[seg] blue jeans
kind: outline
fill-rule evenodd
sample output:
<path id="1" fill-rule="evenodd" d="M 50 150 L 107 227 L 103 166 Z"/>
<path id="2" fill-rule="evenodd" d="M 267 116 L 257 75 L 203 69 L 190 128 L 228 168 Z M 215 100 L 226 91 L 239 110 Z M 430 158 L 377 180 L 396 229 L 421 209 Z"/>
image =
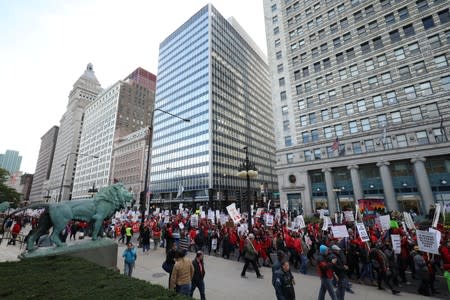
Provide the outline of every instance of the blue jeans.
<path id="1" fill-rule="evenodd" d="M 180 294 L 187 296 L 190 296 L 191 290 L 191 284 L 187 284 L 183 285 L 177 285 L 176 287 L 176 291 L 179 295 Z"/>
<path id="2" fill-rule="evenodd" d="M 300 272 L 303 274 L 307 274 L 307 264 L 308 260 L 306 255 L 304 254 L 300 254 L 301 263 L 300 268 Z"/>
<path id="3" fill-rule="evenodd" d="M 131 277 L 132 275 L 132 271 L 134 267 L 134 263 L 130 263 L 124 262 L 124 275 L 127 276 Z"/>
<path id="4" fill-rule="evenodd" d="M 327 290 L 332 300 L 337 300 L 337 297 L 334 289 L 332 283 L 331 279 L 325 277 L 321 277 L 321 284 L 319 292 L 318 300 L 324 300 L 326 292 Z"/>
<path id="5" fill-rule="evenodd" d="M 366 263 L 368 264 L 363 264 L 361 268 L 360 277 L 359 279 L 362 280 L 364 280 L 364 278 L 368 278 L 371 282 L 372 281 L 374 280 L 372 271 L 372 267 L 371 263 Z"/>
<path id="6" fill-rule="evenodd" d="M 202 280 L 198 282 L 192 282 L 191 286 L 190 297 L 193 297 L 193 294 L 196 287 L 199 289 L 201 300 L 205 300 L 205 288 L 204 281 Z"/>
<path id="7" fill-rule="evenodd" d="M 344 277 L 345 278 L 339 278 L 338 283 L 337 281 L 337 286 L 336 295 L 338 300 L 344 300 L 345 296 L 345 292 L 348 286 L 348 279 Z"/>

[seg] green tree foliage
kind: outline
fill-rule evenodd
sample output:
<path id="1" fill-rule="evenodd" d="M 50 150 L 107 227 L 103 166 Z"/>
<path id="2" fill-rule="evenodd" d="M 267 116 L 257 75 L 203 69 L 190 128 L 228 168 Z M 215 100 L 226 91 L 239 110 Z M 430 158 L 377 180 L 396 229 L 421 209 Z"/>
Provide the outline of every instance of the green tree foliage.
<path id="1" fill-rule="evenodd" d="M 12 202 L 16 205 L 19 203 L 21 194 L 19 193 L 14 189 L 9 187 L 5 184 L 8 180 L 9 178 L 9 174 L 7 170 L 0 168 L 0 203 L 5 201 Z"/>

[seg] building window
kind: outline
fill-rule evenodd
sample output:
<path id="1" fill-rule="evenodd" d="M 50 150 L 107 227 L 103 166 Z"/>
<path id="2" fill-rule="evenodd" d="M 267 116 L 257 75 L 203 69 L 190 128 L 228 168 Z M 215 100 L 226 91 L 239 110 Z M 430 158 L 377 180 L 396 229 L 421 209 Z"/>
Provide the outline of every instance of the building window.
<path id="1" fill-rule="evenodd" d="M 302 85 L 300 84 L 301 85 L 297 85 L 296 88 L 296 94 L 299 95 L 302 93 Z"/>
<path id="2" fill-rule="evenodd" d="M 387 101 L 389 105 L 397 104 L 398 102 L 397 97 L 395 91 L 390 91 L 392 92 L 387 92 L 386 95 Z"/>
<path id="3" fill-rule="evenodd" d="M 330 127 L 325 127 L 324 130 L 324 137 L 328 139 L 328 138 L 332 138 L 333 136 L 332 132 L 332 128 Z"/>
<path id="4" fill-rule="evenodd" d="M 292 140 L 291 136 L 285 136 L 285 146 L 290 147 L 288 146 L 292 146 Z"/>
<path id="5" fill-rule="evenodd" d="M 373 59 L 369 59 L 364 62 L 365 63 L 366 71 L 370 71 L 374 69 L 374 64 Z"/>
<path id="6" fill-rule="evenodd" d="M 396 58 L 396 60 L 401 60 L 405 58 L 405 53 L 403 48 L 399 48 L 394 50 L 394 54 Z"/>
<path id="7" fill-rule="evenodd" d="M 338 27 L 337 23 L 332 24 L 330 26 L 330 30 L 331 34 L 332 34 L 338 31 Z"/>
<path id="8" fill-rule="evenodd" d="M 440 18 L 440 23 L 443 24 L 449 22 L 450 22 L 450 16 L 449 9 L 445 9 L 445 10 L 438 12 L 439 20 Z"/>
<path id="9" fill-rule="evenodd" d="M 346 113 L 347 115 L 351 115 L 355 112 L 354 111 L 353 103 L 349 102 L 351 103 L 346 103 L 345 106 Z"/>
<path id="10" fill-rule="evenodd" d="M 345 9 L 345 5 L 343 4 L 341 4 L 337 6 L 338 13 L 339 12 L 343 12 Z"/>
<path id="11" fill-rule="evenodd" d="M 337 48 L 341 46 L 341 44 L 340 37 L 338 37 L 334 39 L 333 38 L 333 42 L 334 48 Z"/>
<path id="12" fill-rule="evenodd" d="M 359 82 L 355 82 L 354 81 L 353 86 L 354 93 L 357 93 L 362 91 L 362 86 L 361 81 L 357 81 Z"/>
<path id="13" fill-rule="evenodd" d="M 415 133 L 417 134 L 416 135 L 417 143 L 420 145 L 428 144 L 429 142 L 429 140 L 426 131 L 419 131 Z"/>
<path id="14" fill-rule="evenodd" d="M 441 128 L 436 128 L 434 129 L 433 130 L 433 135 L 435 139 L 435 141 L 438 143 L 447 141 L 446 140 L 446 139 L 444 135 L 443 134 L 443 129 Z"/>
<path id="15" fill-rule="evenodd" d="M 358 131 L 357 122 L 355 121 L 351 121 L 347 124 L 349 124 L 349 130 L 351 134 L 359 132 Z"/>
<path id="16" fill-rule="evenodd" d="M 428 16 L 428 17 L 422 19 L 422 22 L 425 30 L 427 30 L 434 27 L 435 25 L 434 21 L 432 16 Z"/>
<path id="17" fill-rule="evenodd" d="M 288 113 L 288 106 L 282 106 L 282 115 L 287 115 Z"/>
<path id="18" fill-rule="evenodd" d="M 335 90 L 332 90 L 328 91 L 329 102 L 330 101 L 336 100 L 336 94 Z"/>
<path id="19" fill-rule="evenodd" d="M 276 54 L 276 59 L 278 59 L 278 60 L 282 58 L 282 51 L 277 51 Z"/>
<path id="20" fill-rule="evenodd" d="M 279 34 L 279 27 L 278 26 L 273 29 L 273 34 L 275 35 Z"/>
<path id="21" fill-rule="evenodd" d="M 330 20 L 335 17 L 335 12 L 333 8 L 332 10 L 328 11 L 327 16 L 328 14 L 328 19 Z"/>
<path id="22" fill-rule="evenodd" d="M 420 107 L 412 107 L 414 108 L 410 108 L 410 110 L 411 116 L 413 121 L 419 121 L 423 119 L 422 113 Z"/>
<path id="23" fill-rule="evenodd" d="M 363 43 L 359 46 L 361 46 L 361 50 L 363 54 L 365 54 L 369 52 L 370 52 L 370 47 L 369 42 L 364 42 L 366 43 Z"/>
<path id="24" fill-rule="evenodd" d="M 305 101 L 306 100 L 301 99 L 303 100 L 299 100 L 298 102 L 298 106 L 300 110 L 302 110 L 306 108 Z"/>
<path id="25" fill-rule="evenodd" d="M 318 71 L 319 73 L 321 69 L 320 62 L 316 62 L 318 63 L 314 63 L 314 70 L 317 74 Z"/>
<path id="26" fill-rule="evenodd" d="M 343 80 L 347 79 L 347 74 L 346 69 L 342 69 L 338 71 L 340 79 Z"/>
<path id="27" fill-rule="evenodd" d="M 309 68 L 307 67 L 303 68 L 302 71 L 303 77 L 309 76 Z"/>
<path id="28" fill-rule="evenodd" d="M 340 117 L 340 115 L 339 110 L 337 106 L 333 107 L 331 109 L 333 119 L 336 119 Z"/>
<path id="29" fill-rule="evenodd" d="M 343 18 L 345 19 L 340 20 L 340 23 L 341 29 L 344 29 L 348 27 L 349 25 L 347 18 Z"/>
<path id="30" fill-rule="evenodd" d="M 302 126 L 303 127 L 308 125 L 307 115 L 306 117 L 306 115 L 302 115 L 301 117 L 300 115 L 300 126 Z"/>
<path id="31" fill-rule="evenodd" d="M 312 130 L 311 131 L 311 138 L 313 142 L 319 141 L 319 131 L 316 129 Z"/>
<path id="32" fill-rule="evenodd" d="M 406 99 L 409 100 L 415 99 L 417 96 L 415 91 L 415 87 L 413 86 L 408 86 L 410 87 L 405 87 L 404 90 L 405 96 L 406 94 Z"/>
<path id="33" fill-rule="evenodd" d="M 383 54 L 378 56 L 377 55 L 377 60 L 378 64 L 380 67 L 386 65 L 387 65 L 387 59 L 385 54 Z"/>
<path id="34" fill-rule="evenodd" d="M 404 66 L 400 68 L 399 67 L 399 71 L 400 79 L 407 79 L 411 78 L 411 74 L 410 71 L 409 66 Z"/>
<path id="35" fill-rule="evenodd" d="M 403 148 L 403 147 L 407 147 L 408 146 L 407 141 L 406 135 L 397 135 L 396 138 L 398 147 Z"/>
<path id="36" fill-rule="evenodd" d="M 351 34 L 352 33 L 348 32 L 344 34 L 343 37 L 344 44 L 350 42 L 352 37 L 351 38 Z"/>
<path id="37" fill-rule="evenodd" d="M 360 142 L 354 142 L 352 143 L 353 153 L 356 154 L 361 154 L 362 152 L 362 150 Z"/>
<path id="38" fill-rule="evenodd" d="M 391 117 L 393 125 L 394 124 L 398 124 L 402 122 L 401 115 L 399 111 L 394 111 L 396 112 L 391 112 Z"/>
<path id="39" fill-rule="evenodd" d="M 432 94 L 433 93 L 432 89 L 431 82 L 428 81 L 428 82 L 421 83 L 420 86 L 422 96 L 428 96 Z"/>
<path id="40" fill-rule="evenodd" d="M 362 100 L 358 100 L 357 103 L 358 111 L 361 112 L 362 112 L 367 110 L 366 106 L 365 101 L 364 99 L 360 99 Z"/>
<path id="41" fill-rule="evenodd" d="M 308 81 L 304 83 L 305 91 L 306 92 L 310 92 L 312 89 L 311 83 L 312 82 Z"/>
<path id="42" fill-rule="evenodd" d="M 272 12 L 275 12 L 277 9 L 277 5 L 275 4 L 274 3 L 271 7 Z"/>
<path id="43" fill-rule="evenodd" d="M 312 159 L 312 155 L 311 150 L 306 150 L 305 149 L 304 154 L 305 161 L 311 161 Z"/>
<path id="44" fill-rule="evenodd" d="M 413 26 L 412 24 L 408 24 L 410 25 L 403 26 L 403 29 L 405 37 L 409 37 L 415 35 L 415 31 Z"/>
<path id="45" fill-rule="evenodd" d="M 448 66 L 448 62 L 447 58 L 445 54 L 442 55 L 434 57 L 434 62 L 436 66 L 436 67 L 440 68 L 442 67 L 446 67 Z"/>
<path id="46" fill-rule="evenodd" d="M 316 79 L 316 85 L 319 87 L 324 85 L 324 81 L 323 77 L 319 77 L 317 78 Z"/>
<path id="47" fill-rule="evenodd" d="M 314 159 L 316 160 L 320 160 L 321 158 L 321 151 L 319 147 L 318 149 L 314 149 Z"/>
<path id="48" fill-rule="evenodd" d="M 368 82 L 369 86 L 373 88 L 374 87 L 378 86 L 378 81 L 377 76 L 373 76 L 368 78 Z"/>
<path id="49" fill-rule="evenodd" d="M 281 78 L 279 78 L 279 86 L 281 87 L 285 85 L 285 78 L 283 77 Z"/>
<path id="50" fill-rule="evenodd" d="M 298 80 L 302 77 L 300 75 L 300 71 L 298 70 L 294 72 L 294 80 Z"/>
<path id="51" fill-rule="evenodd" d="M 325 93 L 321 93 L 317 96 L 319 97 L 319 101 L 321 104 L 325 102 L 326 98 L 326 94 Z"/>
<path id="52" fill-rule="evenodd" d="M 437 34 L 435 35 L 434 35 L 428 38 L 428 40 L 432 49 L 435 49 L 441 46 L 442 45 L 438 34 Z"/>
<path id="53" fill-rule="evenodd" d="M 382 141 L 383 145 L 385 150 L 388 150 L 393 149 L 393 146 L 391 137 L 384 137 Z"/>
<path id="54" fill-rule="evenodd" d="M 365 9 L 365 13 L 366 17 L 370 16 L 376 13 L 375 12 L 373 5 L 369 5 L 371 6 L 367 6 Z"/>
<path id="55" fill-rule="evenodd" d="M 373 140 L 365 140 L 364 142 L 365 144 L 366 152 L 373 152 L 375 151 L 375 147 L 374 142 Z"/>
<path id="56" fill-rule="evenodd" d="M 382 97 L 381 95 L 377 95 L 372 97 L 374 105 L 375 108 L 377 109 L 383 107 L 383 102 Z"/>
<path id="57" fill-rule="evenodd" d="M 428 8 L 428 4 L 427 0 L 418 0 L 417 2 L 416 0 L 416 5 L 419 12 L 420 12 Z"/>
<path id="58" fill-rule="evenodd" d="M 387 118 L 385 114 L 381 114 L 383 115 L 378 115 L 377 118 L 378 127 L 381 128 L 385 127 L 387 124 Z"/>
<path id="59" fill-rule="evenodd" d="M 278 22 L 278 16 L 276 15 L 272 17 L 272 22 L 273 24 L 277 24 Z"/>
<path id="60" fill-rule="evenodd" d="M 357 65 L 351 65 L 349 68 L 349 69 L 351 76 L 357 76 L 359 74 L 358 70 Z"/>
<path id="61" fill-rule="evenodd" d="M 324 69 L 330 68 L 331 66 L 331 62 L 329 58 L 327 58 L 323 60 L 323 63 Z"/>
<path id="62" fill-rule="evenodd" d="M 306 102 L 307 102 L 307 106 L 308 108 L 312 108 L 314 103 L 314 101 L 313 97 L 307 97 Z"/>
<path id="63" fill-rule="evenodd" d="M 416 41 L 415 43 L 409 44 L 408 47 L 410 54 L 413 55 L 420 53 L 420 48 L 418 43 Z"/>
<path id="64" fill-rule="evenodd" d="M 368 118 L 364 118 L 366 119 L 361 119 L 361 123 L 362 129 L 363 131 L 367 131 L 371 130 L 371 127 L 370 122 Z"/>
<path id="65" fill-rule="evenodd" d="M 321 54 L 323 54 L 327 52 L 328 51 L 328 47 L 326 42 L 324 45 L 323 43 L 320 47 Z"/>
<path id="66" fill-rule="evenodd" d="M 385 15 L 384 19 L 385 18 L 386 25 L 389 25 L 387 26 L 394 24 L 395 22 L 395 17 L 393 13 L 389 13 L 391 14 Z"/>
<path id="67" fill-rule="evenodd" d="M 310 124 L 316 124 L 317 122 L 316 114 L 314 113 L 310 113 L 309 116 L 309 120 Z"/>
<path id="68" fill-rule="evenodd" d="M 336 55 L 336 60 L 338 64 L 343 63 L 344 61 L 344 56 L 342 52 L 337 54 Z"/>
<path id="69" fill-rule="evenodd" d="M 390 72 L 385 72 L 387 73 L 383 73 L 381 76 L 381 77 L 383 84 L 388 84 L 392 83 L 392 80 Z"/>
<path id="70" fill-rule="evenodd" d="M 321 111 L 321 117 L 322 121 L 326 121 L 330 119 L 328 109 L 325 109 Z"/>
<path id="71" fill-rule="evenodd" d="M 302 135 L 302 139 L 303 143 L 309 143 L 309 132 L 303 132 Z"/>
<path id="72" fill-rule="evenodd" d="M 378 38 L 374 38 L 373 41 L 374 49 L 376 49 L 374 50 L 379 49 L 383 47 L 383 43 L 381 37 L 376 37 Z"/>
<path id="73" fill-rule="evenodd" d="M 350 85 L 344 85 L 346 86 L 342 86 L 342 92 L 344 96 L 346 96 L 350 95 Z"/>
<path id="74" fill-rule="evenodd" d="M 443 89 L 447 91 L 449 91 L 450 89 L 450 76 L 445 76 L 447 77 L 441 77 L 441 84 Z"/>
<path id="75" fill-rule="evenodd" d="M 353 15 L 355 23 L 361 21 L 363 19 L 363 15 L 361 11 L 358 11 L 353 14 Z"/>
<path id="76" fill-rule="evenodd" d="M 337 124 L 335 125 L 334 126 L 335 134 L 338 138 L 339 137 L 343 136 L 343 128 L 341 124 Z"/>
<path id="77" fill-rule="evenodd" d="M 392 43 L 393 43 L 397 42 L 401 40 L 400 34 L 398 30 L 394 30 L 394 31 L 389 32 L 390 39 Z"/>
<path id="78" fill-rule="evenodd" d="M 290 129 L 290 125 L 289 120 L 284 120 L 283 123 L 283 130 L 288 131 Z"/>
<path id="79" fill-rule="evenodd" d="M 435 118 L 440 117 L 440 115 L 437 104 L 435 103 L 431 103 L 426 105 L 427 117 L 430 118 Z"/>
<path id="80" fill-rule="evenodd" d="M 400 20 L 403 20 L 409 17 L 409 12 L 407 7 L 404 7 L 400 9 L 399 8 L 398 12 Z"/>
<path id="81" fill-rule="evenodd" d="M 280 93 L 280 100 L 286 100 L 287 98 L 286 93 L 287 92 L 283 91 L 281 92 Z"/>
<path id="82" fill-rule="evenodd" d="M 290 164 L 294 162 L 294 154 L 292 153 L 287 153 L 286 156 L 287 163 Z"/>
<path id="83" fill-rule="evenodd" d="M 369 22 L 368 26 L 369 24 L 369 30 L 372 31 L 376 30 L 378 27 L 377 21 L 375 20 L 371 22 Z"/>
<path id="84" fill-rule="evenodd" d="M 275 45 L 275 47 L 279 47 L 281 43 L 280 39 L 276 39 L 274 43 Z"/>
<path id="85" fill-rule="evenodd" d="M 360 26 L 362 27 L 357 28 L 357 32 L 359 36 L 360 34 L 360 36 L 365 34 L 366 33 L 365 26 Z"/>

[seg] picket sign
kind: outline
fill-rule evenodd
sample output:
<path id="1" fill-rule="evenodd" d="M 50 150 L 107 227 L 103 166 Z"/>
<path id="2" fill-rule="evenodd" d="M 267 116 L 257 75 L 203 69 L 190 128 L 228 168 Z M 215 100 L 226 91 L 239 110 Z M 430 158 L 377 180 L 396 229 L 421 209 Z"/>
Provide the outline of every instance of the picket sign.
<path id="1" fill-rule="evenodd" d="M 439 254 L 439 241 L 438 243 L 436 232 L 432 232 L 420 230 L 416 230 L 417 241 L 418 245 L 420 251 L 426 252 L 428 253 Z"/>
<path id="2" fill-rule="evenodd" d="M 274 216 L 269 214 L 267 214 L 265 215 L 266 221 L 266 226 L 270 226 L 269 227 L 273 226 L 274 222 Z"/>
<path id="3" fill-rule="evenodd" d="M 408 228 L 409 229 L 413 229 L 415 230 L 416 228 L 412 219 L 411 215 L 407 212 L 403 212 L 406 225 Z"/>
<path id="4" fill-rule="evenodd" d="M 351 222 L 355 221 L 353 213 L 353 211 L 344 211 L 344 217 L 347 222 Z"/>
<path id="5" fill-rule="evenodd" d="M 382 215 L 384 216 L 380 216 L 380 221 L 381 229 L 384 230 L 389 230 L 390 228 L 390 216 L 388 215 Z"/>
<path id="6" fill-rule="evenodd" d="M 229 215 L 232 219 L 235 224 L 240 222 L 240 221 L 242 218 L 238 211 L 236 209 L 236 205 L 234 202 L 226 207 L 227 210 Z"/>
<path id="7" fill-rule="evenodd" d="M 335 226 L 332 226 L 331 228 L 333 235 L 334 238 L 344 238 L 349 237 L 348 231 L 347 230 L 346 225 L 339 225 Z"/>
<path id="8" fill-rule="evenodd" d="M 356 223 L 356 226 L 360 237 L 363 242 L 366 242 L 370 240 L 370 239 L 367 233 L 364 223 Z"/>
<path id="9" fill-rule="evenodd" d="M 441 205 L 440 204 L 436 204 L 435 209 L 432 225 L 433 228 L 436 228 L 439 220 L 441 208 Z"/>
<path id="10" fill-rule="evenodd" d="M 395 254 L 400 254 L 401 250 L 401 242 L 400 235 L 398 234 L 391 234 L 391 240 L 393 249 Z"/>

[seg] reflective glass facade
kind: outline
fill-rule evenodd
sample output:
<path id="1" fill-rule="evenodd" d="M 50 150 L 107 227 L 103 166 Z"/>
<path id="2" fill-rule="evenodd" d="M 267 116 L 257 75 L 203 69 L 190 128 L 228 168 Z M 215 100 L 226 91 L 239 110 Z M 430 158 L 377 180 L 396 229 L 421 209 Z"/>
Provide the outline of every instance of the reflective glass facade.
<path id="1" fill-rule="evenodd" d="M 259 190 L 261 184 L 266 183 L 273 188 L 275 177 L 271 175 L 271 166 L 275 166 L 274 155 L 273 128 L 269 85 L 268 68 L 264 60 L 251 45 L 230 22 L 223 18 L 212 5 L 207 5 L 160 44 L 160 51 L 156 99 L 156 107 L 190 120 L 189 124 L 156 109 L 154 119 L 154 131 L 152 152 L 151 188 L 155 200 L 167 200 L 176 198 L 180 185 L 184 188 L 182 199 L 187 201 L 222 200 L 233 202 L 239 200 L 239 191 L 246 183 L 236 176 L 238 166 L 244 159 L 244 146 L 248 146 L 250 159 L 254 161 L 259 171 L 259 176 L 252 181 L 252 187 Z"/>

